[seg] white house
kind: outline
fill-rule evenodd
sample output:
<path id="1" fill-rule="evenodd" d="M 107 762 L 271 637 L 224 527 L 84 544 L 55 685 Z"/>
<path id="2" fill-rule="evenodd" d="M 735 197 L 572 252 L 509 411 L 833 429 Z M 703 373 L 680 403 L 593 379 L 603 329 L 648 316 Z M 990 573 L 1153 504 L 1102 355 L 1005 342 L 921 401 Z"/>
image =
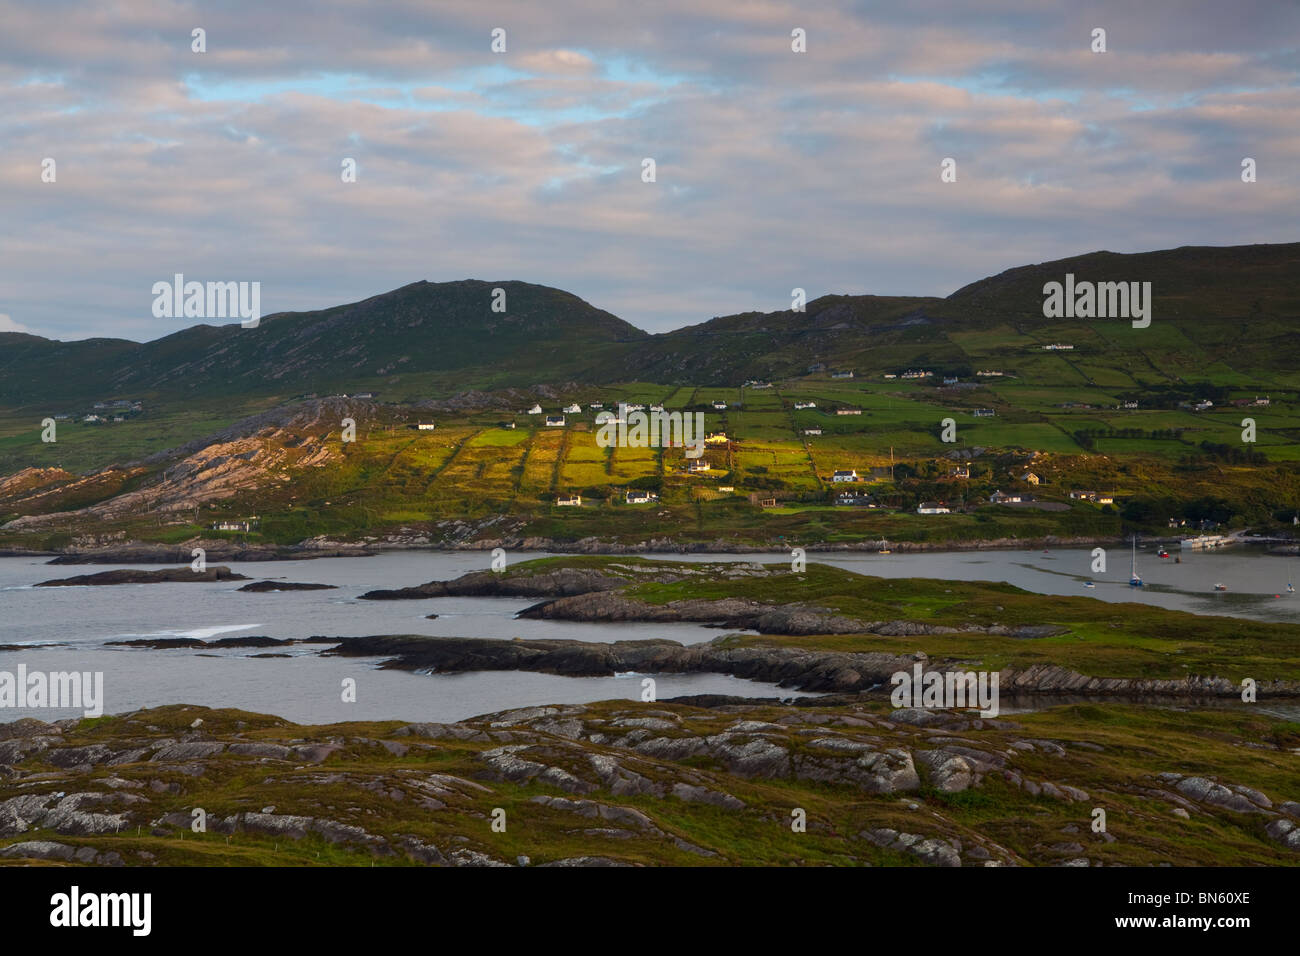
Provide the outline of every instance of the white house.
<path id="1" fill-rule="evenodd" d="M 582 410 L 580 405 L 574 403 L 565 407 L 563 410 L 566 414 L 579 414 Z"/>
<path id="2" fill-rule="evenodd" d="M 835 415 L 840 416 L 861 415 L 863 411 L 859 408 L 844 407 L 835 409 Z"/>
<path id="3" fill-rule="evenodd" d="M 793 405 L 795 410 L 800 410 L 812 408 L 817 408 L 816 403 L 812 401 L 806 401 L 804 402 L 797 402 Z"/>
<path id="4" fill-rule="evenodd" d="M 1030 471 L 1027 471 L 1020 476 L 1020 480 L 1028 483 L 1032 485 L 1039 485 L 1041 480 L 1038 475 Z"/>
<path id="5" fill-rule="evenodd" d="M 711 466 L 707 460 L 702 457 L 695 459 L 689 459 L 687 465 L 687 469 L 689 473 L 699 473 L 711 470 Z"/>
<path id="6" fill-rule="evenodd" d="M 1025 500 L 1025 496 L 1015 492 L 1009 493 L 1003 493 L 999 490 L 991 494 L 989 498 L 990 503 L 997 504 L 1020 503 Z"/>
<path id="7" fill-rule="evenodd" d="M 643 490 L 629 490 L 626 494 L 626 502 L 629 504 L 648 504 L 658 498 L 650 492 Z"/>
<path id="8" fill-rule="evenodd" d="M 539 404 L 534 404 L 529 410 L 528 408 L 527 414 L 531 415 L 535 415 L 542 414 L 542 409 Z"/>
<path id="9" fill-rule="evenodd" d="M 548 415 L 545 419 L 545 425 L 548 427 L 563 427 L 566 423 L 566 418 L 562 415 Z"/>
<path id="10" fill-rule="evenodd" d="M 603 403 L 592 403 L 587 407 L 592 410 L 599 410 L 604 408 Z"/>
<path id="11" fill-rule="evenodd" d="M 429 423 L 421 422 L 416 425 L 417 430 L 426 431 L 432 431 L 436 429 L 436 423 Z"/>
<path id="12" fill-rule="evenodd" d="M 576 507 L 580 507 L 582 503 L 581 495 L 562 495 L 556 499 L 556 506 Z"/>
<path id="13" fill-rule="evenodd" d="M 946 514 L 950 513 L 950 509 L 941 502 L 921 502 L 917 508 L 917 513 L 923 515 Z"/>
<path id="14" fill-rule="evenodd" d="M 823 434 L 823 430 L 819 427 L 813 427 L 804 430 L 804 434 L 808 436 L 819 436 Z"/>
<path id="15" fill-rule="evenodd" d="M 711 406 L 716 410 L 725 410 L 729 405 L 724 401 L 714 401 Z"/>
<path id="16" fill-rule="evenodd" d="M 856 470 L 851 469 L 849 470 L 836 470 L 832 476 L 832 481 L 836 483 L 843 482 L 856 482 L 860 480 Z"/>

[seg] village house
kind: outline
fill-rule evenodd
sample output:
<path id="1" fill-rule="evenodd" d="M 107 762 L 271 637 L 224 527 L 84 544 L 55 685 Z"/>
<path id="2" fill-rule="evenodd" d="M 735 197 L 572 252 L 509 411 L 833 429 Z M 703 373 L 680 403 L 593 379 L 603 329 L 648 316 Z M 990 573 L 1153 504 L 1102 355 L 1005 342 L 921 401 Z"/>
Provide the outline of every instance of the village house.
<path id="1" fill-rule="evenodd" d="M 566 423 L 566 418 L 562 415 L 548 415 L 545 419 L 545 427 L 563 427 Z"/>
<path id="2" fill-rule="evenodd" d="M 804 435 L 809 436 L 819 436 L 823 434 L 823 430 L 819 427 L 813 427 L 804 430 Z"/>
<path id="3" fill-rule="evenodd" d="M 720 445 L 728 444 L 730 440 L 724 431 L 723 432 L 711 433 L 705 437 L 705 444 Z"/>
<path id="4" fill-rule="evenodd" d="M 854 378 L 855 374 L 853 370 L 833 370 L 831 373 L 831 379 L 850 379 Z"/>
<path id="5" fill-rule="evenodd" d="M 649 408 L 649 412 L 657 412 L 662 413 L 666 410 L 662 404 L 652 404 Z"/>
<path id="6" fill-rule="evenodd" d="M 600 410 L 604 408 L 603 403 L 592 403 L 587 407 L 591 410 Z"/>
<path id="7" fill-rule="evenodd" d="M 716 410 L 725 410 L 728 406 L 726 402 L 721 400 L 712 402 L 712 407 Z"/>
<path id="8" fill-rule="evenodd" d="M 835 408 L 835 414 L 838 416 L 844 416 L 861 415 L 863 411 L 859 408 L 847 407 Z"/>
<path id="9" fill-rule="evenodd" d="M 563 412 L 567 414 L 580 414 L 582 410 L 580 404 L 574 403 L 563 408 Z"/>
<path id="10" fill-rule="evenodd" d="M 797 402 L 793 405 L 795 410 L 802 410 L 817 407 L 815 402 L 811 401 L 806 401 L 802 402 Z"/>
<path id="11" fill-rule="evenodd" d="M 372 399 L 376 398 L 378 393 L 369 391 L 356 393 L 353 397 L 359 399 Z"/>
<path id="12" fill-rule="evenodd" d="M 972 412 L 973 417 L 994 417 L 996 413 L 994 409 L 990 408 L 975 408 Z"/>
<path id="13" fill-rule="evenodd" d="M 562 495 L 556 499 L 556 505 L 564 507 L 581 507 L 582 500 L 580 495 Z"/>
<path id="14" fill-rule="evenodd" d="M 976 372 L 977 377 L 1002 377 L 1004 373 L 998 370 L 981 370 Z"/>
<path id="15" fill-rule="evenodd" d="M 701 457 L 696 459 L 688 459 L 687 464 L 687 471 L 692 474 L 706 472 L 712 469 L 707 460 Z"/>
<path id="16" fill-rule="evenodd" d="M 838 483 L 841 482 L 858 482 L 860 478 L 856 470 L 851 469 L 849 470 L 836 470 L 832 476 L 832 482 Z"/>
<path id="17" fill-rule="evenodd" d="M 658 496 L 644 490 L 629 490 L 626 494 L 625 499 L 627 504 L 647 504 L 652 502 L 658 500 Z"/>
<path id="18" fill-rule="evenodd" d="M 957 466 L 949 470 L 949 477 L 957 479 L 969 479 L 970 475 L 970 471 L 968 466 Z"/>
<path id="19" fill-rule="evenodd" d="M 1074 349 L 1074 345 L 1062 343 L 1053 343 L 1041 346 L 1045 350 L 1068 351 Z"/>
<path id="20" fill-rule="evenodd" d="M 949 514 L 950 510 L 943 502 L 921 502 L 917 508 L 917 514 L 924 515 Z"/>
<path id="21" fill-rule="evenodd" d="M 943 380 L 943 385 L 948 386 L 955 385 L 959 383 L 959 378 L 956 376 L 945 376 Z"/>
<path id="22" fill-rule="evenodd" d="M 759 498 L 759 506 L 763 508 L 776 508 L 778 504 L 776 497 Z"/>
<path id="23" fill-rule="evenodd" d="M 837 494 L 835 500 L 835 506 L 862 507 L 874 508 L 878 506 L 870 495 L 854 491 L 846 491 Z"/>
<path id="24" fill-rule="evenodd" d="M 1015 504 L 1028 502 L 1033 500 L 1032 496 L 1022 494 L 1017 492 L 1003 493 L 999 489 L 989 496 L 989 502 L 992 504 Z"/>
<path id="25" fill-rule="evenodd" d="M 532 415 L 538 415 L 543 413 L 542 409 L 539 404 L 535 404 L 527 410 L 527 414 Z"/>
<path id="26" fill-rule="evenodd" d="M 888 380 L 891 379 L 897 379 L 898 375 L 894 373 L 885 373 L 883 377 Z"/>
<path id="27" fill-rule="evenodd" d="M 735 490 L 734 486 L 728 485 L 726 486 L 719 486 L 717 490 L 723 493 L 733 493 Z"/>
<path id="28" fill-rule="evenodd" d="M 421 422 L 416 424 L 416 429 L 422 431 L 432 431 L 436 429 L 436 423 L 431 423 Z"/>
<path id="29" fill-rule="evenodd" d="M 1041 480 L 1037 474 L 1032 472 L 1026 472 L 1020 475 L 1020 480 L 1032 485 L 1039 485 Z"/>

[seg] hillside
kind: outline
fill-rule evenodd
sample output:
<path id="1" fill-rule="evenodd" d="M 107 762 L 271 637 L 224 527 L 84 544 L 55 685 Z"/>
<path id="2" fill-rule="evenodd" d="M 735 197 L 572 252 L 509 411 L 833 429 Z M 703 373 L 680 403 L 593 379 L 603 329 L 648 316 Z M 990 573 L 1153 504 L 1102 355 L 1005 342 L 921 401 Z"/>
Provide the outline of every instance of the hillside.
<path id="1" fill-rule="evenodd" d="M 362 301 L 315 312 L 283 313 L 263 317 L 257 328 L 199 325 L 144 344 L 113 340 L 61 343 L 23 335 L 0 335 L 5 357 L 0 367 L 0 403 L 20 405 L 85 397 L 130 396 L 182 397 L 263 394 L 335 393 L 364 387 L 379 388 L 410 374 L 450 372 L 482 382 L 562 380 L 580 375 L 608 348 L 645 339 L 646 333 L 566 292 L 528 283 L 468 280 L 444 283 L 418 282 Z M 498 286 L 506 291 L 506 312 L 492 312 L 492 290 Z"/>

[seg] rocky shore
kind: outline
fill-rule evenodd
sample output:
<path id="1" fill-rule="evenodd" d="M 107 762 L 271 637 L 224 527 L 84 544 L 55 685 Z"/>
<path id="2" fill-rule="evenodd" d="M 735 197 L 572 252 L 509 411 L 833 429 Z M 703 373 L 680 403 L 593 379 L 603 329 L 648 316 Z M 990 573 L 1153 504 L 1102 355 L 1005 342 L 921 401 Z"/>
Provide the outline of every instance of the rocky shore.
<path id="1" fill-rule="evenodd" d="M 891 675 L 900 671 L 910 672 L 919 661 L 924 671 L 965 672 L 971 669 L 964 662 L 932 660 L 924 653 L 901 655 L 877 652 L 836 652 L 762 646 L 736 646 L 729 635 L 707 643 L 687 646 L 667 639 L 602 643 L 567 640 L 501 640 L 413 635 L 383 635 L 340 639 L 338 645 L 322 652 L 326 656 L 383 657 L 383 668 L 444 673 L 517 670 L 576 677 L 605 676 L 617 673 L 719 673 L 807 692 L 836 693 L 889 692 Z M 1225 678 L 1194 676 L 1173 680 L 1095 677 L 1051 664 L 1021 668 L 1005 668 L 999 671 L 1000 693 L 1011 695 L 1078 695 L 1084 697 L 1134 700 L 1172 698 L 1187 700 L 1240 697 L 1241 686 Z M 1258 684 L 1259 698 L 1300 698 L 1300 682 L 1276 680 Z"/>

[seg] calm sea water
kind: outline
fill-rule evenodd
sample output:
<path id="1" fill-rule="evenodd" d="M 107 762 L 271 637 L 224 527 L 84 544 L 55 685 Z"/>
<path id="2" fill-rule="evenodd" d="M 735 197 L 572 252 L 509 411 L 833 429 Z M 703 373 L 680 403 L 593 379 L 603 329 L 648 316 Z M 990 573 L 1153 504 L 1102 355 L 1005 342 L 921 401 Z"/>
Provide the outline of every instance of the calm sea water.
<path id="1" fill-rule="evenodd" d="M 337 590 L 254 594 L 237 592 L 244 582 L 136 585 L 45 589 L 32 587 L 39 581 L 105 570 L 113 566 L 46 565 L 42 559 L 0 558 L 0 643 L 24 648 L 0 653 L 0 669 L 103 671 L 106 713 L 171 703 L 237 707 L 310 723 L 371 719 L 450 721 L 520 706 L 640 698 L 642 675 L 578 678 L 511 672 L 434 675 L 378 670 L 376 660 L 321 658 L 319 646 L 221 650 L 108 648 L 106 642 L 145 637 L 216 637 L 262 635 L 278 638 L 331 637 L 402 633 L 491 638 L 562 638 L 593 641 L 665 638 L 691 644 L 717 637 L 718 630 L 684 624 L 585 624 L 514 619 L 531 599 L 444 598 L 416 601 L 374 602 L 357 599 L 365 590 L 407 586 L 487 568 L 487 553 L 400 552 L 370 557 L 228 564 L 252 580 L 275 579 L 337 585 Z M 1005 581 L 1044 594 L 1081 594 L 1109 601 L 1140 601 L 1197 613 L 1227 614 L 1264 620 L 1300 621 L 1300 600 L 1285 591 L 1288 575 L 1300 562 L 1240 548 L 1209 554 L 1184 555 L 1181 565 L 1140 551 L 1139 568 L 1149 587 L 1138 591 L 1128 588 L 1129 554 L 1121 549 L 1110 552 L 1108 574 L 1092 576 L 1090 551 L 1022 552 L 1002 551 L 925 554 L 809 554 L 809 558 L 875 576 Z M 724 675 L 656 675 L 658 697 L 711 693 L 790 698 L 797 693 Z M 787 561 L 787 553 L 762 555 L 691 555 L 684 560 Z M 2 721 L 32 715 L 48 721 L 80 712 L 5 708 Z M 357 681 L 357 702 L 343 703 L 340 688 L 345 677 Z M 1216 581 L 1229 585 L 1226 594 L 1212 591 Z M 1098 581 L 1095 589 L 1082 588 L 1089 578 Z M 516 560 L 542 556 L 518 553 Z"/>

